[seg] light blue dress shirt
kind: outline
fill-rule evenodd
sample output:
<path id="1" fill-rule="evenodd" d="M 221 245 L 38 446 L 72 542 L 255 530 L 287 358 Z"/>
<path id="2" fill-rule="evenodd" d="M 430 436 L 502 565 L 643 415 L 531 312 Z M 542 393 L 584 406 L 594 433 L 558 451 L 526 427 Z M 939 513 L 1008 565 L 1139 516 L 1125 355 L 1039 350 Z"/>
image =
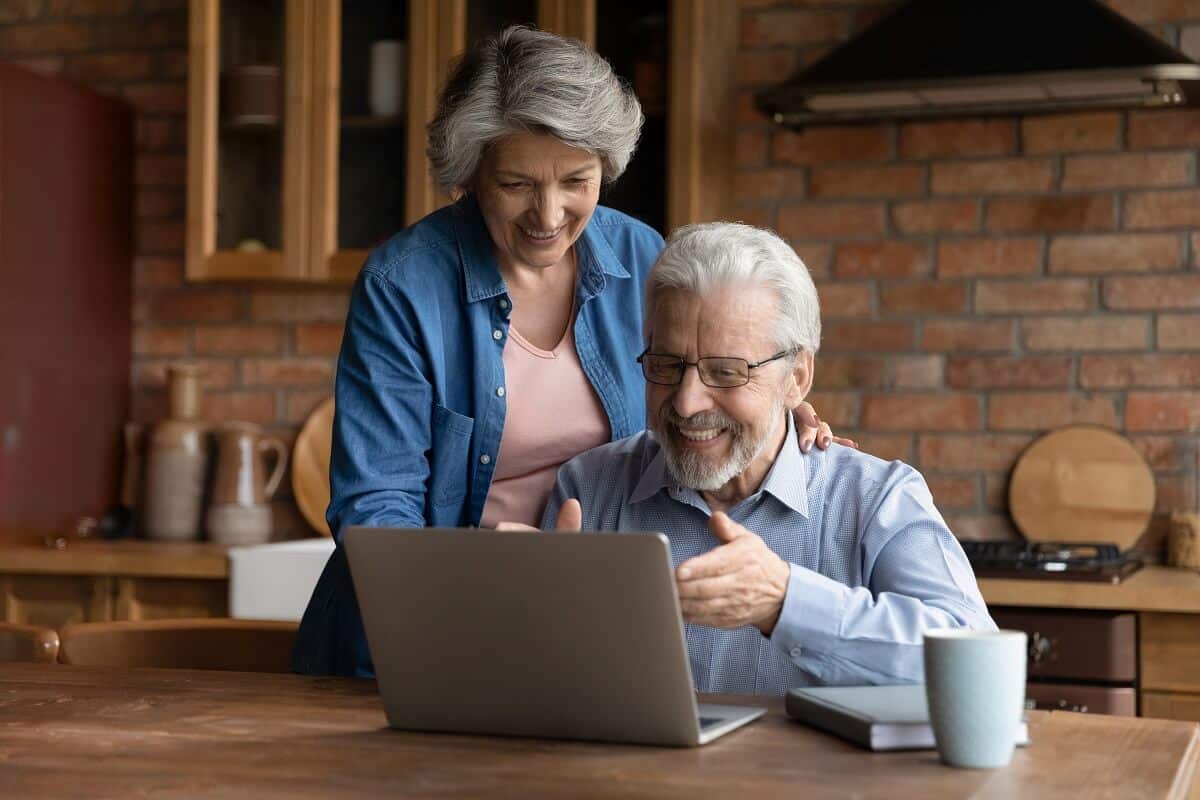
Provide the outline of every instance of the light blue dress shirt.
<path id="1" fill-rule="evenodd" d="M 953 627 L 995 630 L 963 550 L 944 522 L 920 473 L 900 461 L 886 462 L 857 450 L 836 445 L 801 453 L 789 418 L 787 439 L 759 491 L 727 512 L 731 518 L 762 538 L 770 549 L 790 564 L 790 577 L 780 618 L 769 638 L 752 626 L 726 631 L 689 623 L 685 627 L 691 668 L 697 691 L 779 695 L 796 686 L 906 683 L 923 681 L 922 632 L 928 628 Z M 719 546 L 708 530 L 710 509 L 698 492 L 678 485 L 669 473 L 661 447 L 652 434 L 647 431 L 588 451 L 562 466 L 542 526 L 551 529 L 561 503 L 572 496 L 582 501 L 584 530 L 659 531 L 669 537 L 674 565 Z"/>

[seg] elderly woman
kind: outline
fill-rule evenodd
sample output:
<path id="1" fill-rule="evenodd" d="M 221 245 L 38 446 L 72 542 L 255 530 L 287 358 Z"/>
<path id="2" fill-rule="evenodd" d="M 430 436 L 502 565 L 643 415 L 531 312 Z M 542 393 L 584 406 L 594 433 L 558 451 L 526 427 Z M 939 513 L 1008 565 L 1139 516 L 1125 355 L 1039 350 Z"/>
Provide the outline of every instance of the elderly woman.
<path id="1" fill-rule="evenodd" d="M 464 58 L 448 81 L 429 131 L 428 153 L 438 183 L 461 198 L 397 235 L 370 255 L 355 284 L 337 372 L 329 521 L 337 539 L 345 525 L 494 527 L 500 520 L 537 524 L 561 463 L 589 448 L 639 432 L 645 425 L 644 379 L 636 359 L 642 348 L 641 315 L 644 278 L 664 243 L 659 233 L 623 214 L 597 205 L 601 187 L 620 176 L 633 153 L 644 120 L 637 100 L 604 60 L 580 43 L 516 26 L 483 43 Z M 298 634 L 293 667 L 302 673 L 370 675 L 370 660 L 343 549 L 339 544 L 319 581 Z M 807 405 L 798 415 L 806 424 L 804 447 L 829 444 L 830 434 Z"/>

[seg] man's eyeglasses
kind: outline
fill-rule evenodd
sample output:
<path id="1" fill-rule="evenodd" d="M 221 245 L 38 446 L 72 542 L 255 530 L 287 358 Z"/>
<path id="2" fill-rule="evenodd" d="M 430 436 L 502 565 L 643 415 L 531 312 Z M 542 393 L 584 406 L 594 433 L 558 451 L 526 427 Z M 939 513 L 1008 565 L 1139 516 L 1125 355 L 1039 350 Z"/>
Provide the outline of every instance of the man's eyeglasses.
<path id="1" fill-rule="evenodd" d="M 645 352 L 638 356 L 637 361 L 641 366 L 646 380 L 651 383 L 668 386 L 679 385 L 688 366 L 696 366 L 702 382 L 711 388 L 737 388 L 749 382 L 751 370 L 792 354 L 794 350 L 788 349 L 755 363 L 736 357 L 703 357 L 694 362 L 690 362 L 678 356 Z"/>

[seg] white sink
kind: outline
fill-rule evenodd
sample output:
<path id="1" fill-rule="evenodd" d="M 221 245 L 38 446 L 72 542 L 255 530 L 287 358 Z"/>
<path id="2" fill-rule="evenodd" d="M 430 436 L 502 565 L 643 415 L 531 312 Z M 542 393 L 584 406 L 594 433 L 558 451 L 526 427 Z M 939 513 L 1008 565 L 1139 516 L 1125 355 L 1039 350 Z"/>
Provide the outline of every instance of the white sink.
<path id="1" fill-rule="evenodd" d="M 244 547 L 231 547 L 228 552 L 230 564 L 229 599 L 230 616 L 235 618 L 269 620 L 300 620 L 319 577 L 335 545 L 330 537 L 317 538 Z"/>

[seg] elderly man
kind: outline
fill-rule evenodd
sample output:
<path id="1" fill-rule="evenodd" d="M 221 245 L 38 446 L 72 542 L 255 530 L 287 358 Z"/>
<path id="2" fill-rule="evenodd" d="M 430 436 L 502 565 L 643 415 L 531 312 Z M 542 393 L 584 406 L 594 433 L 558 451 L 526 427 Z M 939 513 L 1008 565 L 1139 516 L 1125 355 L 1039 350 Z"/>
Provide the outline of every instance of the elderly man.
<path id="1" fill-rule="evenodd" d="M 562 466 L 544 521 L 591 530 L 663 531 L 670 539 L 693 676 L 699 691 L 779 695 L 798 685 L 916 682 L 922 680 L 922 631 L 937 627 L 994 628 L 964 553 L 937 510 L 921 474 L 901 462 L 888 463 L 846 447 L 801 452 L 789 411 L 803 401 L 812 386 L 820 323 L 817 293 L 806 268 L 793 251 L 773 233 L 738 224 L 716 223 L 681 228 L 669 240 L 647 279 L 644 367 L 650 431 L 587 451 Z"/>

